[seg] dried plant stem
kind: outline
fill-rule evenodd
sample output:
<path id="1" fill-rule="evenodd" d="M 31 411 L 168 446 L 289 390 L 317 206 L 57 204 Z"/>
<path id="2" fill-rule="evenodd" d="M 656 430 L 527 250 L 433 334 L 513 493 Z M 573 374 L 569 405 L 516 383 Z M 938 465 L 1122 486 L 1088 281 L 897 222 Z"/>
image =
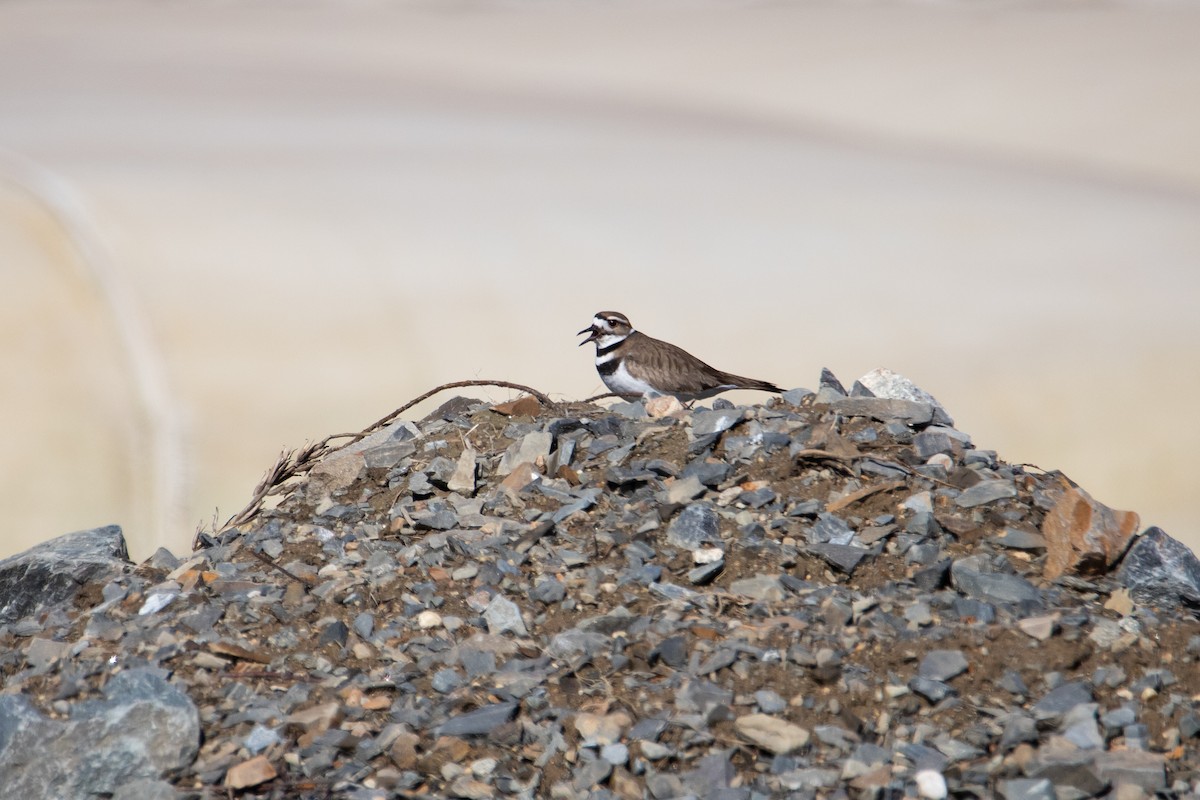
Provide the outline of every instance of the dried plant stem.
<path id="1" fill-rule="evenodd" d="M 420 395 L 356 434 L 335 434 L 299 449 L 282 452 L 276 462 L 265 474 L 256 486 L 250 502 L 240 511 L 228 519 L 218 533 L 248 522 L 262 512 L 263 503 L 268 496 L 283 493 L 289 480 L 306 473 L 328 455 L 354 443 L 385 427 L 413 406 L 445 390 L 458 388 L 484 386 L 496 386 L 525 392 L 535 397 L 545 406 L 557 405 L 546 394 L 524 385 L 502 380 L 467 380 L 443 384 Z M 336 446 L 329 443 L 337 438 L 349 440 Z"/>

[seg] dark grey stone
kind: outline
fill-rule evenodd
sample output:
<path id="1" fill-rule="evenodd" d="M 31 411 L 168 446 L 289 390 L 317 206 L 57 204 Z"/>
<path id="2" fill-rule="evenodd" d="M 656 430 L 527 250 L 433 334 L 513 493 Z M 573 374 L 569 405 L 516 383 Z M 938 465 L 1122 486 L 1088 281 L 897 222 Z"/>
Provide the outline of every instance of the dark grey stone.
<path id="1" fill-rule="evenodd" d="M 838 545 L 849 545 L 854 539 L 854 531 L 845 521 L 833 514 L 824 512 L 818 515 L 818 520 L 809 532 L 808 539 L 810 543 L 828 543 Z"/>
<path id="2" fill-rule="evenodd" d="M 947 585 L 951 563 L 951 559 L 945 559 L 939 562 L 923 568 L 915 572 L 912 577 L 913 583 L 920 589 L 926 592 L 933 592 Z"/>
<path id="3" fill-rule="evenodd" d="M 666 538 L 666 544 L 688 550 L 697 550 L 708 544 L 720 542 L 719 531 L 719 518 L 714 508 L 706 503 L 695 503 L 685 507 L 669 525 Z"/>
<path id="4" fill-rule="evenodd" d="M 946 683 L 922 677 L 916 677 L 909 682 L 908 687 L 913 691 L 933 703 L 937 703 L 955 693 L 954 689 Z"/>
<path id="5" fill-rule="evenodd" d="M 1094 698 L 1091 690 L 1087 683 L 1080 681 L 1072 681 L 1061 685 L 1044 695 L 1030 710 L 1038 721 L 1059 719 L 1074 707 L 1084 703 L 1091 703 Z"/>
<path id="6" fill-rule="evenodd" d="M 910 426 L 926 425 L 933 420 L 934 409 L 928 404 L 909 400 L 884 398 L 849 397 L 834 400 L 831 405 L 834 411 L 847 417 L 869 417 L 883 423 L 898 421 Z"/>
<path id="7" fill-rule="evenodd" d="M 964 508 L 971 508 L 992 503 L 1002 499 L 1009 499 L 1017 496 L 1017 489 L 1011 480 L 984 480 L 968 488 L 955 498 L 955 505 Z"/>
<path id="8" fill-rule="evenodd" d="M 930 428 L 913 435 L 912 444 L 920 458 L 925 459 L 939 453 L 952 453 L 954 440 L 943 430 Z"/>
<path id="9" fill-rule="evenodd" d="M 700 565 L 688 571 L 687 577 L 690 584 L 702 586 L 710 584 L 718 576 L 722 573 L 725 567 L 725 563 L 723 559 L 715 562 Z"/>
<path id="10" fill-rule="evenodd" d="M 0 624 L 10 623 L 32 614 L 71 601 L 82 586 L 92 583 L 102 584 L 121 575 L 129 563 L 125 541 L 120 526 L 109 526 L 66 534 L 33 547 L 21 553 L 0 561 Z"/>
<path id="11" fill-rule="evenodd" d="M 22 695 L 0 696 L 0 782 L 6 796 L 34 800 L 84 798 L 115 793 L 119 788 L 141 779 L 156 780 L 192 764 L 199 749 L 200 725 L 197 709 L 187 695 L 167 682 L 156 669 L 136 668 L 117 673 L 104 688 L 104 698 L 74 703 L 68 721 L 51 720 L 41 715 Z"/>
<path id="12" fill-rule="evenodd" d="M 951 579 L 959 590 L 974 598 L 999 603 L 1028 603 L 1041 604 L 1043 600 L 1041 593 L 1030 583 L 1017 575 L 985 571 L 987 567 L 986 559 L 980 556 L 970 556 L 953 562 L 951 569 Z"/>
<path id="13" fill-rule="evenodd" d="M 687 665 L 689 652 L 686 636 L 678 635 L 663 639 L 651 653 L 651 660 L 658 659 L 675 669 L 681 669 Z"/>
<path id="14" fill-rule="evenodd" d="M 828 564 L 843 573 L 848 575 L 852 573 L 867 556 L 871 555 L 871 551 L 849 545 L 841 545 L 829 543 L 808 544 L 807 550 L 823 559 Z"/>
<path id="15" fill-rule="evenodd" d="M 538 582 L 530 592 L 530 598 L 541 603 L 549 605 L 561 602 L 565 598 L 566 592 L 566 586 L 555 578 L 545 578 Z"/>
<path id="16" fill-rule="evenodd" d="M 1182 603 L 1192 608 L 1200 608 L 1200 561 L 1188 547 L 1156 527 L 1152 527 L 1136 539 L 1122 561 L 1116 577 L 1119 582 L 1128 589 L 1132 598 L 1139 603 L 1149 605 L 1177 606 Z"/>
<path id="17" fill-rule="evenodd" d="M 1008 751 L 1022 743 L 1035 743 L 1039 740 L 1036 722 L 1033 718 L 1022 713 L 1013 713 L 1006 722 L 1000 740 L 1001 750 Z"/>
<path id="18" fill-rule="evenodd" d="M 436 729 L 436 736 L 464 736 L 487 735 L 514 717 L 520 704 L 516 702 L 501 702 L 481 707 L 451 718 Z"/>

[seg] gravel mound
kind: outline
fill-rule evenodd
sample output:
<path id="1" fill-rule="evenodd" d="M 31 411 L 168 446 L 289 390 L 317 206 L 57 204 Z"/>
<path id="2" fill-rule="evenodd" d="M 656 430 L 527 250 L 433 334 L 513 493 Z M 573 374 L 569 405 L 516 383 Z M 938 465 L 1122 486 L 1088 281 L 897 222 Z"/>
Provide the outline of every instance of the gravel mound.
<path id="1" fill-rule="evenodd" d="M 53 602 L 5 595 L 5 574 L 30 574 L 28 553 L 0 563 L 0 675 L 0 785 L 21 787 L 21 797 L 586 798 L 1079 798 L 1200 797 L 1200 561 L 1159 528 L 1140 532 L 1137 514 L 1108 509 L 1060 474 L 1006 463 L 962 433 L 935 399 L 890 372 L 844 389 L 829 375 L 816 393 L 794 389 L 762 406 L 683 409 L 670 402 L 543 406 L 532 399 L 497 407 L 459 397 L 425 420 L 400 422 L 331 455 L 287 487 L 278 504 L 233 529 L 198 536 L 199 549 L 181 558 L 161 550 L 141 565 L 111 569 L 113 527 L 78 533 L 38 547 L 37 570 L 52 562 L 56 542 L 75 554 L 93 536 L 104 570 L 61 562 L 77 579 L 73 596 L 56 579 Z"/>

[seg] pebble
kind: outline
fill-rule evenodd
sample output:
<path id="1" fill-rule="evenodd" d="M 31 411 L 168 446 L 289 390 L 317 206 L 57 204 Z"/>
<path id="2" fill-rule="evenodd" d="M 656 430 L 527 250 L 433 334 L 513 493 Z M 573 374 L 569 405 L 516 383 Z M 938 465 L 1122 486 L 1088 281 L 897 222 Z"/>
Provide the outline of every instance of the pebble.
<path id="1" fill-rule="evenodd" d="M 859 381 L 849 397 L 830 374 L 816 397 L 800 389 L 764 406 L 735 406 L 720 397 L 710 410 L 633 402 L 621 413 L 574 405 L 506 412 L 467 400 L 419 422 L 396 423 L 293 480 L 274 506 L 236 529 L 198 536 L 199 549 L 180 559 L 161 551 L 141 565 L 127 564 L 119 528 L 85 530 L 0 563 L 0 695 L 0 769 L 6 792 L 31 800 L 96 792 L 118 798 L 284 794 L 311 781 L 315 792 L 342 797 L 694 797 L 746 800 L 769 797 L 1182 797 L 1194 791 L 1200 730 L 1195 667 L 1200 647 L 1189 605 L 1200 593 L 1195 556 L 1156 528 L 1133 540 L 1124 560 L 1050 578 L 1045 519 L 1064 495 L 1059 477 L 1009 464 L 969 440 L 930 397 Z M 48 782 L 41 764 L 62 766 Z"/>

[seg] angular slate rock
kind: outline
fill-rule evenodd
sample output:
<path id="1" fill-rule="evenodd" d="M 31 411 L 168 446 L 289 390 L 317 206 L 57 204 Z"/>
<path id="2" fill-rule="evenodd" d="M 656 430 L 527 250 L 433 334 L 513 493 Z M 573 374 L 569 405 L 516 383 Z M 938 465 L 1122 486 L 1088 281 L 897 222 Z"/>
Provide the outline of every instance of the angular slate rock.
<path id="1" fill-rule="evenodd" d="M 1042 697 L 1030 710 L 1038 721 L 1046 720 L 1059 719 L 1076 706 L 1093 701 L 1093 695 L 1089 686 L 1081 681 L 1074 681 L 1063 684 L 1052 690 Z"/>
<path id="2" fill-rule="evenodd" d="M 967 671 L 969 665 L 966 658 L 961 650 L 931 650 L 923 658 L 918 669 L 918 674 L 922 677 L 932 680 L 945 682 Z"/>
<path id="3" fill-rule="evenodd" d="M 1200 608 L 1200 561 L 1189 548 L 1157 527 L 1151 527 L 1136 540 L 1122 561 L 1116 579 L 1130 591 L 1130 595 L 1136 602 L 1147 605 L 1177 606 L 1182 604 L 1192 608 Z"/>
<path id="4" fill-rule="evenodd" d="M 436 729 L 436 736 L 477 736 L 486 735 L 507 722 L 517 713 L 519 702 L 511 701 L 484 706 L 451 718 Z"/>
<path id="5" fill-rule="evenodd" d="M 1014 603 L 1029 602 L 1041 604 L 1043 600 L 1041 593 L 1030 583 L 1017 575 L 987 571 L 986 559 L 979 556 L 969 556 L 953 562 L 951 566 L 951 577 L 954 584 L 960 591 L 974 598 L 999 603 Z"/>
<path id="6" fill-rule="evenodd" d="M 692 416 L 692 435 L 697 438 L 708 435 L 721 433 L 733 427 L 743 416 L 743 410 L 735 408 L 716 410 L 698 410 Z"/>
<path id="7" fill-rule="evenodd" d="M 198 711 L 189 697 L 166 681 L 157 670 L 136 667 L 117 674 L 105 686 L 103 699 L 75 703 L 67 721 L 44 718 L 22 695 L 0 696 L 0 782 L 6 796 L 32 800 L 91 797 L 114 793 L 132 781 L 159 779 L 192 763 L 199 749 L 200 725 Z"/>
<path id="8" fill-rule="evenodd" d="M 669 525 L 666 540 L 669 545 L 692 551 L 698 550 L 707 544 L 720 542 L 718 531 L 719 517 L 713 507 L 706 503 L 695 503 L 685 507 Z"/>
<path id="9" fill-rule="evenodd" d="M 9 623 L 72 599 L 80 587 L 92 583 L 103 584 L 121 574 L 128 563 L 128 553 L 120 526 L 111 526 L 70 533 L 45 542 L 0 562 L 0 624 Z"/>
<path id="10" fill-rule="evenodd" d="M 843 545 L 828 543 L 809 544 L 806 549 L 810 552 L 820 557 L 831 566 L 843 573 L 848 575 L 852 574 L 865 557 L 871 555 L 871 551 L 850 545 Z"/>
<path id="11" fill-rule="evenodd" d="M 955 504 L 962 508 L 971 508 L 992 503 L 999 500 L 1012 498 L 1017 496 L 1017 491 L 1012 481 L 1008 480 L 984 480 L 963 491 L 955 500 Z"/>

